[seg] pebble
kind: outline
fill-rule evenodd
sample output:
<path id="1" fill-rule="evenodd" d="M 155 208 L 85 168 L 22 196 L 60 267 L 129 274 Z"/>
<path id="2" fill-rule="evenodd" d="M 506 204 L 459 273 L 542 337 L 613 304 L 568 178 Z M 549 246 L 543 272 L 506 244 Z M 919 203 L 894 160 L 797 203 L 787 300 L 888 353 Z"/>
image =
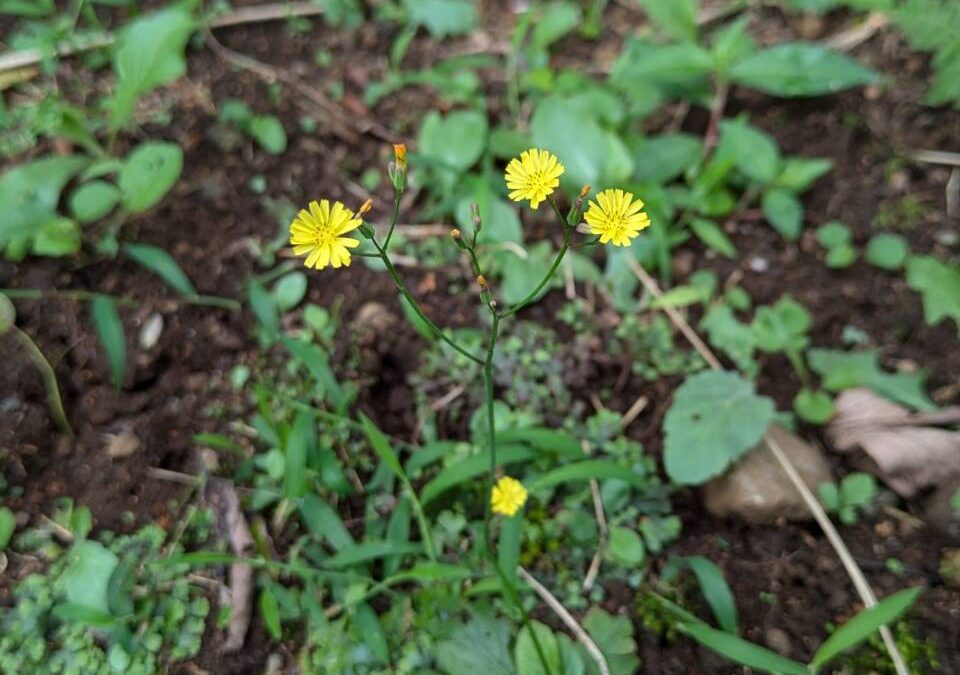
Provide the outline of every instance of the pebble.
<path id="1" fill-rule="evenodd" d="M 162 334 L 164 326 L 164 321 L 162 315 L 153 312 L 145 321 L 139 333 L 139 344 L 142 349 L 149 350 L 157 345 Z"/>
<path id="2" fill-rule="evenodd" d="M 749 266 L 751 270 L 758 273 L 762 273 L 766 272 L 769 268 L 769 262 L 766 258 L 760 257 L 752 257 L 749 261 Z"/>
<path id="3" fill-rule="evenodd" d="M 789 656 L 792 648 L 792 644 L 790 639 L 786 632 L 778 628 L 770 627 L 765 630 L 764 637 L 766 643 L 771 649 L 784 656 Z"/>

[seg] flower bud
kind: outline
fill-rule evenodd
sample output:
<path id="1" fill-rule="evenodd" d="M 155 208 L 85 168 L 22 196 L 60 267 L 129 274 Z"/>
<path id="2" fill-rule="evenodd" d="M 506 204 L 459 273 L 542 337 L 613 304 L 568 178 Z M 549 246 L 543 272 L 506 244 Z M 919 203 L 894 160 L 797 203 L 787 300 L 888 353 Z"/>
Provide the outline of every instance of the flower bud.
<path id="1" fill-rule="evenodd" d="M 482 290 L 487 290 L 489 286 L 487 281 L 483 275 L 477 275 L 476 281 L 479 286 Z"/>
<path id="2" fill-rule="evenodd" d="M 587 197 L 591 190 L 591 185 L 585 184 L 582 188 L 579 194 L 579 199 L 583 199 Z"/>
<path id="3" fill-rule="evenodd" d="M 407 149 L 404 143 L 399 143 L 393 145 L 394 151 L 394 160 L 388 165 L 388 174 L 392 184 L 397 194 L 402 194 L 405 190 L 407 182 Z"/>
<path id="4" fill-rule="evenodd" d="M 358 216 L 361 216 L 371 211 L 373 203 L 372 198 L 368 198 L 360 207 L 357 213 Z"/>
<path id="5" fill-rule="evenodd" d="M 397 169 L 401 171 L 407 171 L 407 149 L 404 143 L 393 144 L 395 161 Z"/>
<path id="6" fill-rule="evenodd" d="M 457 240 L 461 238 L 461 233 L 459 229 L 454 228 L 450 232 L 450 236 L 455 240 Z"/>

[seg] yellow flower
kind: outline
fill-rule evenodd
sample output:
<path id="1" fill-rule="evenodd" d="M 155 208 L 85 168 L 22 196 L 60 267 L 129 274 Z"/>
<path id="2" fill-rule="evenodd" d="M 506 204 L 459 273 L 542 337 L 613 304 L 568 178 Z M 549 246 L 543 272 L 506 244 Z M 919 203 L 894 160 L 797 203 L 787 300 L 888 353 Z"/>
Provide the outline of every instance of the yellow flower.
<path id="1" fill-rule="evenodd" d="M 512 159 L 508 165 L 505 174 L 506 185 L 510 191 L 509 196 L 513 201 L 529 200 L 531 208 L 536 210 L 541 202 L 545 200 L 559 186 L 559 178 L 564 172 L 564 167 L 557 157 L 545 150 L 539 149 L 531 149 L 521 153 L 521 157 Z"/>
<path id="2" fill-rule="evenodd" d="M 335 268 L 350 265 L 351 257 L 349 249 L 357 247 L 360 242 L 355 239 L 343 236 L 361 225 L 363 221 L 337 200 L 332 206 L 327 198 L 309 203 L 309 210 L 301 210 L 290 226 L 291 240 L 295 255 L 307 255 L 305 266 L 323 270 L 329 263 Z"/>
<path id="3" fill-rule="evenodd" d="M 404 172 L 407 168 L 407 149 L 404 143 L 393 144 L 395 161 L 398 169 Z"/>
<path id="4" fill-rule="evenodd" d="M 491 505 L 493 512 L 512 517 L 525 504 L 528 495 L 527 491 L 519 481 L 509 476 L 505 476 L 499 479 L 492 489 L 491 498 Z"/>
<path id="5" fill-rule="evenodd" d="M 648 215 L 642 211 L 644 204 L 640 199 L 634 200 L 633 194 L 619 189 L 610 189 L 600 192 L 596 197 L 596 202 L 591 201 L 584 217 L 591 234 L 600 235 L 600 244 L 612 243 L 616 246 L 628 246 L 631 240 L 642 230 L 649 226 L 651 222 Z"/>

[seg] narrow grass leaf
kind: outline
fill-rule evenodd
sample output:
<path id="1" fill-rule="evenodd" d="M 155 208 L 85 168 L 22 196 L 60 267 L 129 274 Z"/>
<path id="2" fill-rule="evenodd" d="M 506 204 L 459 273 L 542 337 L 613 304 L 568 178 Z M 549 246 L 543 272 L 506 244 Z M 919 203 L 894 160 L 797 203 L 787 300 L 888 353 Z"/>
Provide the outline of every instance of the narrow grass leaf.
<path id="1" fill-rule="evenodd" d="M 519 564 L 523 525 L 523 516 L 522 512 L 511 517 L 503 519 L 498 542 L 498 564 L 511 585 L 516 586 L 517 582 L 517 568 Z"/>
<path id="2" fill-rule="evenodd" d="M 411 543 L 399 543 L 381 540 L 370 540 L 344 548 L 326 561 L 329 567 L 338 568 L 348 567 L 364 563 L 387 556 L 418 553 L 422 551 L 422 545 Z"/>
<path id="3" fill-rule="evenodd" d="M 411 506 L 409 498 L 401 498 L 391 514 L 387 525 L 386 540 L 396 543 L 406 543 L 410 541 Z M 384 559 L 384 576 L 389 577 L 395 575 L 399 569 L 401 561 L 401 556 L 392 556 Z"/>
<path id="4" fill-rule="evenodd" d="M 562 483 L 584 481 L 595 479 L 618 479 L 639 487 L 643 486 L 647 481 L 641 476 L 627 468 L 606 460 L 585 460 L 557 468 L 542 475 L 528 485 L 528 489 L 532 491 L 554 486 Z"/>
<path id="5" fill-rule="evenodd" d="M 282 336 L 281 341 L 285 348 L 299 361 L 306 365 L 308 369 L 338 412 L 343 413 L 348 406 L 350 401 L 344 392 L 330 367 L 328 358 L 325 352 L 318 346 L 302 340 Z"/>
<path id="6" fill-rule="evenodd" d="M 190 297 L 198 294 L 193 284 L 177 262 L 168 252 L 159 247 L 147 244 L 128 243 L 123 246 L 124 252 L 138 264 L 162 278 L 171 288 L 182 295 Z"/>
<path id="7" fill-rule="evenodd" d="M 566 432 L 537 427 L 536 428 L 512 429 L 497 433 L 497 438 L 499 443 L 524 443 L 537 449 L 551 453 L 563 458 L 580 458 L 584 454 L 578 439 Z"/>
<path id="8" fill-rule="evenodd" d="M 912 606 L 921 592 L 921 588 L 909 588 L 885 598 L 876 605 L 859 613 L 839 627 L 821 646 L 814 656 L 810 664 L 812 668 L 819 668 L 864 640 L 883 625 L 891 623 Z"/>
<path id="9" fill-rule="evenodd" d="M 329 504 L 323 501 L 316 495 L 308 492 L 304 497 L 299 506 L 301 516 L 310 533 L 319 538 L 325 540 L 336 550 L 342 550 L 355 545 L 354 540 L 344 525 L 340 517 Z"/>
<path id="10" fill-rule="evenodd" d="M 405 483 L 409 482 L 397 455 L 396 454 L 387 438 L 365 414 L 359 412 L 359 418 L 365 433 L 374 451 L 387 466 L 399 479 Z"/>
<path id="11" fill-rule="evenodd" d="M 104 348 L 111 373 L 114 386 L 119 389 L 123 383 L 126 357 L 126 346 L 123 326 L 114 300 L 107 296 L 97 295 L 91 303 L 91 316 L 97 333 Z"/>
<path id="12" fill-rule="evenodd" d="M 734 634 L 738 633 L 738 619 L 735 599 L 719 567 L 709 559 L 701 556 L 691 556 L 684 559 L 685 563 L 693 572 L 697 578 L 702 592 L 714 615 L 720 627 L 727 632 Z"/>
<path id="13" fill-rule="evenodd" d="M 297 499 L 304 496 L 307 490 L 307 477 L 306 473 L 309 450 L 311 443 L 311 434 L 315 433 L 314 423 L 311 415 L 304 411 L 300 411 L 287 438 L 285 446 L 285 463 L 283 489 L 284 498 Z"/>
<path id="14" fill-rule="evenodd" d="M 488 471 L 490 466 L 489 457 L 485 453 L 472 456 L 444 469 L 433 479 L 424 486 L 421 492 L 421 502 L 424 507 L 449 490 L 481 475 Z M 514 446 L 500 449 L 497 459 L 501 465 L 506 465 L 531 460 L 535 455 L 534 450 L 521 446 Z"/>
<path id="15" fill-rule="evenodd" d="M 57 618 L 63 621 L 78 623 L 100 629 L 108 629 L 114 627 L 116 623 L 116 619 L 108 613 L 88 606 L 76 603 L 63 603 L 53 607 L 52 614 Z"/>
<path id="16" fill-rule="evenodd" d="M 261 590 L 259 598 L 259 605 L 262 619 L 269 633 L 273 639 L 279 640 L 282 635 L 278 600 L 269 587 Z"/>
<path id="17" fill-rule="evenodd" d="M 776 675 L 810 675 L 808 668 L 803 664 L 786 658 L 768 649 L 742 639 L 728 632 L 716 629 L 699 622 L 677 624 L 679 628 L 702 645 L 733 661 L 758 670 Z"/>
<path id="18" fill-rule="evenodd" d="M 389 648 L 383 628 L 377 615 L 368 604 L 364 603 L 357 606 L 354 618 L 363 640 L 380 662 L 385 664 L 389 663 Z"/>

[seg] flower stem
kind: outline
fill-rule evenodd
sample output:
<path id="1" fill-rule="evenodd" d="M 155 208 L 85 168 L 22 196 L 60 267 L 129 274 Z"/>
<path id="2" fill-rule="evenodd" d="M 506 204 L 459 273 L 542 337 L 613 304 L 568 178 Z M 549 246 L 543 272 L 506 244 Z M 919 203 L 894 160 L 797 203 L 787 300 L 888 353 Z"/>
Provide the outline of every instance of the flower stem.
<path id="1" fill-rule="evenodd" d="M 397 288 L 417 315 L 431 330 L 435 335 L 444 341 L 461 354 L 479 364 L 483 364 L 483 360 L 465 349 L 442 331 L 422 310 L 416 300 L 409 291 L 389 257 L 387 251 L 374 239 L 370 239 L 378 252 L 380 257 Z"/>
<path id="2" fill-rule="evenodd" d="M 396 190 L 395 192 L 393 209 L 389 228 L 384 241 L 383 246 L 384 252 L 388 249 L 392 236 L 399 218 L 400 202 L 401 202 L 402 192 Z"/>
<path id="3" fill-rule="evenodd" d="M 491 494 L 495 483 L 497 462 L 496 436 L 494 406 L 493 358 L 496 341 L 499 333 L 500 316 L 491 307 L 492 322 L 489 334 L 486 355 L 484 362 L 483 375 L 485 391 L 485 401 L 487 421 L 490 467 L 485 502 L 485 518 L 488 542 L 492 540 L 491 513 Z"/>

